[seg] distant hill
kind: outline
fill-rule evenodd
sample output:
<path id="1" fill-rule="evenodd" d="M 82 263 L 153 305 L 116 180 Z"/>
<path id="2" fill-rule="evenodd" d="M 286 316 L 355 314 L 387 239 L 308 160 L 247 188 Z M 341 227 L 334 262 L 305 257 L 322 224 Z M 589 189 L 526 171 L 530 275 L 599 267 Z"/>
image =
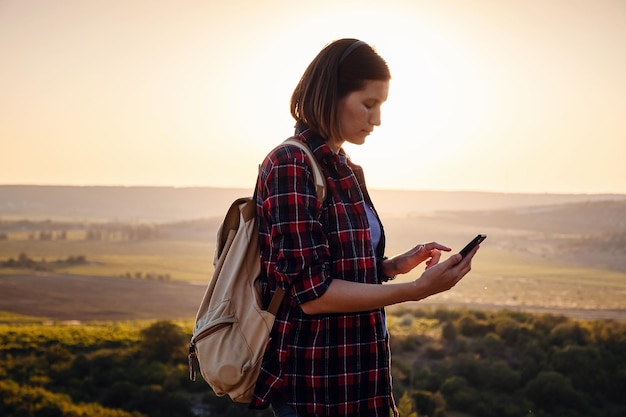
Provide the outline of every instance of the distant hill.
<path id="1" fill-rule="evenodd" d="M 56 219 L 63 220 L 141 222 L 167 222 L 216 217 L 221 217 L 230 203 L 237 197 L 252 194 L 252 189 L 232 189 L 208 187 L 191 187 L 187 188 L 165 187 L 68 186 L 4 185 L 0 185 L 0 218 Z M 626 201 L 626 195 L 586 194 L 519 194 L 475 192 L 370 190 L 379 212 L 387 217 L 420 214 L 430 214 L 442 211 L 475 211 L 538 207 L 571 203 L 602 201 Z"/>
<path id="2" fill-rule="evenodd" d="M 575 202 L 564 204 L 556 204 L 521 208 L 503 209 L 484 211 L 453 211 L 439 214 L 449 222 L 468 223 L 475 225 L 540 232 L 545 234 L 574 235 L 585 236 L 603 234 L 626 233 L 626 200 L 605 201 L 597 201 Z"/>
<path id="3" fill-rule="evenodd" d="M 454 224 L 466 226 L 471 225 L 478 230 L 492 230 L 500 247 L 514 253 L 523 253 L 563 260 L 573 265 L 599 267 L 626 272 L 626 201 L 592 201 L 531 207 L 520 209 L 506 209 L 487 211 L 474 211 L 441 213 L 437 219 L 444 221 L 450 226 Z"/>
<path id="4" fill-rule="evenodd" d="M 149 222 L 167 222 L 212 217 L 222 214 L 235 197 L 252 194 L 252 190 L 211 188 L 139 187 L 75 186 L 6 186 L 0 186 L 0 216 L 7 216 L 15 218 L 77 220 L 90 221 Z"/>

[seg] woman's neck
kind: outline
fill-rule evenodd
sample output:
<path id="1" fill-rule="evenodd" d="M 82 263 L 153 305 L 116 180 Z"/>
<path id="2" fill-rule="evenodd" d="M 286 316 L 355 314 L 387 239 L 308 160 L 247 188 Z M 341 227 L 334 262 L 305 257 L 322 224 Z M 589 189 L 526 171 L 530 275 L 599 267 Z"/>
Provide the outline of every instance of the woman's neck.
<path id="1" fill-rule="evenodd" d="M 344 142 L 343 140 L 338 140 L 328 139 L 326 143 L 328 143 L 327 144 L 335 154 L 338 154 Z"/>

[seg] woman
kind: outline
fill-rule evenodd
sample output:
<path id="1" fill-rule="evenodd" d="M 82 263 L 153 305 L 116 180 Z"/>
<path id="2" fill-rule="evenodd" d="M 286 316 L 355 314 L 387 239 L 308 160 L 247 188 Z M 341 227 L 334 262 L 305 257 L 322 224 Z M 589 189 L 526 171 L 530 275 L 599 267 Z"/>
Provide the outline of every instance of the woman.
<path id="1" fill-rule="evenodd" d="M 280 146 L 271 152 L 262 163 L 257 188 L 257 211 L 259 219 L 262 280 L 267 286 L 266 303 L 278 285 L 287 291 L 271 333 L 251 408 L 263 408 L 271 404 L 277 416 L 389 416 L 391 411 L 397 416 L 391 390 L 390 355 L 384 307 L 406 301 L 415 301 L 452 288 L 470 269 L 470 263 L 476 249 L 463 259 L 457 253 L 439 264 L 441 251 L 451 251 L 448 247 L 434 242 L 417 246 L 405 253 L 389 259 L 384 256 L 385 244 L 384 231 L 366 188 L 362 169 L 349 160 L 342 148 L 343 143 L 363 144 L 366 138 L 381 121 L 381 105 L 386 101 L 391 76 L 385 61 L 366 43 L 353 39 L 341 39 L 326 46 L 310 64 L 294 91 L 291 101 L 291 112 L 296 122 L 296 136 L 310 147 L 321 166 L 326 182 L 326 199 L 318 200 L 310 162 L 303 151 L 293 146 Z M 426 262 L 426 269 L 417 280 L 407 283 L 379 285 Z"/>

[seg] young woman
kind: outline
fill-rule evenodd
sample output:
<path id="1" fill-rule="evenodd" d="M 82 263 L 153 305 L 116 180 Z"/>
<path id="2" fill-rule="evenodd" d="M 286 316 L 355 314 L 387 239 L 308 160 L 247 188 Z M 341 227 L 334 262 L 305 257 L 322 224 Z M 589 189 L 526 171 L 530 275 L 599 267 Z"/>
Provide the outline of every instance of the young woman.
<path id="1" fill-rule="evenodd" d="M 257 211 L 259 219 L 262 281 L 266 284 L 266 303 L 278 286 L 286 292 L 271 333 L 251 408 L 263 408 L 271 404 L 276 416 L 380 416 L 397 415 L 391 388 L 389 338 L 386 327 L 384 307 L 406 301 L 416 301 L 452 288 L 470 269 L 471 260 L 477 249 L 464 258 L 457 254 L 440 263 L 441 251 L 451 251 L 448 247 L 434 242 L 418 245 L 406 252 L 391 258 L 385 257 L 385 237 L 383 228 L 367 190 L 362 169 L 350 161 L 342 148 L 343 143 L 363 144 L 368 136 L 381 122 L 381 106 L 386 101 L 391 77 L 386 63 L 367 43 L 354 39 L 341 39 L 326 46 L 309 65 L 295 89 L 291 101 L 291 112 L 296 122 L 295 137 L 307 144 L 321 166 L 326 182 L 326 197 L 323 202 L 317 198 L 311 164 L 304 152 L 293 145 L 278 146 L 262 162 L 257 188 Z M 426 269 L 414 282 L 381 284 L 425 262 Z"/>

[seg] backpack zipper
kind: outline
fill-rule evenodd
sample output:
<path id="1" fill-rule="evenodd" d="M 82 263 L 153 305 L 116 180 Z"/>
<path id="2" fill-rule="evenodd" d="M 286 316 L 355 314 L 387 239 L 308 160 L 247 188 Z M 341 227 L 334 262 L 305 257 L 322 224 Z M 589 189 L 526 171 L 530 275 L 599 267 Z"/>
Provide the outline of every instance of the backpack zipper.
<path id="1" fill-rule="evenodd" d="M 197 362 L 196 343 L 201 340 L 222 329 L 233 324 L 230 322 L 225 323 L 221 323 L 217 325 L 204 330 L 191 339 L 189 347 L 188 363 L 189 369 L 189 377 L 190 381 L 195 381 L 197 373 L 195 363 Z"/>

